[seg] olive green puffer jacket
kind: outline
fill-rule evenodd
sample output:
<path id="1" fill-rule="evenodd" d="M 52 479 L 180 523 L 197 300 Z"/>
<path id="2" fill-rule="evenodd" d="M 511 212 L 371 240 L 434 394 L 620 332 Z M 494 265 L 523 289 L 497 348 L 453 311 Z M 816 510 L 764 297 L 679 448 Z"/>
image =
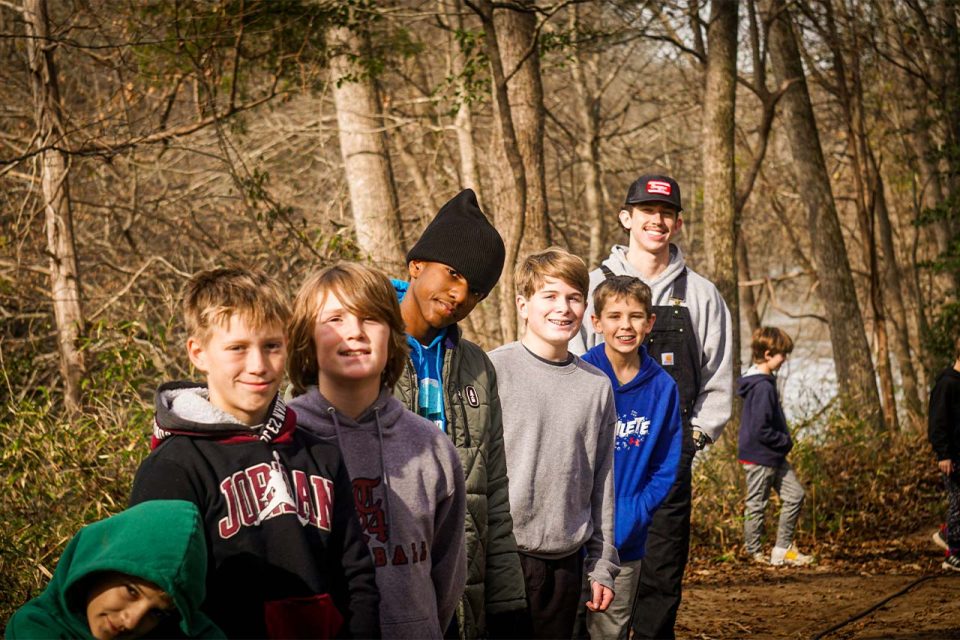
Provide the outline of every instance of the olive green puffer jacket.
<path id="1" fill-rule="evenodd" d="M 446 337 L 442 374 L 447 431 L 459 452 L 466 480 L 467 499 L 466 534 L 468 574 L 465 592 L 458 609 L 458 619 L 461 637 L 469 639 L 486 636 L 486 616 L 522 609 L 526 606 L 524 584 L 510 515 L 501 408 L 493 365 L 480 347 L 460 337 L 459 329 L 453 326 Z M 412 362 L 408 361 L 405 371 L 394 388 L 394 395 L 410 410 L 416 412 L 418 384 Z"/>

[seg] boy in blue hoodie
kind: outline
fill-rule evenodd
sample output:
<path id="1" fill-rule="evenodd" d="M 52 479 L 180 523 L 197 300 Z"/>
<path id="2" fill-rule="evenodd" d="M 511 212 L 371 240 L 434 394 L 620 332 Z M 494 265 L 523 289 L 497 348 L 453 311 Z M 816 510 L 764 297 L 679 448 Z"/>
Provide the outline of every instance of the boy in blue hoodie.
<path id="1" fill-rule="evenodd" d="M 582 359 L 595 366 L 608 376 L 613 386 L 617 418 L 614 461 L 616 503 L 615 520 L 615 543 L 620 556 L 621 570 L 614 584 L 615 600 L 605 612 L 587 611 L 587 628 L 592 638 L 628 638 L 631 609 L 636 595 L 648 528 L 654 512 L 667 495 L 675 480 L 682 444 L 682 427 L 677 386 L 672 377 L 648 355 L 642 343 L 653 327 L 655 316 L 652 312 L 650 288 L 637 277 L 620 275 L 605 279 L 594 291 L 594 313 L 591 317 L 594 330 L 603 336 L 603 342 L 586 353 Z"/>
<path id="2" fill-rule="evenodd" d="M 764 515 L 771 489 L 776 490 L 782 503 L 776 544 L 771 553 L 769 563 L 776 566 L 785 565 L 799 566 L 813 563 L 813 557 L 799 552 L 793 542 L 793 537 L 804 499 L 804 490 L 786 456 L 794 445 L 778 398 L 775 375 L 793 349 L 793 341 L 784 331 L 776 327 L 760 327 L 753 332 L 751 345 L 753 364 L 740 381 L 738 393 L 744 400 L 739 436 L 739 458 L 746 472 L 747 492 L 744 519 L 745 548 L 748 554 L 755 562 L 767 563 L 761 544 Z"/>

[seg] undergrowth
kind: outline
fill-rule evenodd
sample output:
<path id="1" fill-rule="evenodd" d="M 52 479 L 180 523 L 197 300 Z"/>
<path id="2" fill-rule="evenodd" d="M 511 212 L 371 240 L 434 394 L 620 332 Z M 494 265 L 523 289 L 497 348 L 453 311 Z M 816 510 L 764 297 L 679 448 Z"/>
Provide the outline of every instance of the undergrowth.
<path id="1" fill-rule="evenodd" d="M 162 374 L 155 359 L 145 356 L 153 351 L 157 336 L 129 323 L 123 326 L 105 327 L 96 336 L 99 342 L 88 345 L 87 358 L 90 374 L 85 381 L 86 408 L 75 416 L 67 416 L 60 398 L 43 386 L 29 386 L 31 366 L 40 366 L 33 353 L 0 348 L 0 384 L 4 401 L 0 407 L 0 597 L 0 627 L 18 607 L 44 589 L 67 542 L 83 525 L 119 512 L 125 507 L 134 474 L 141 460 L 149 453 L 152 407 L 150 387 Z"/>
<path id="2" fill-rule="evenodd" d="M 945 508 L 945 496 L 926 434 L 916 430 L 879 434 L 864 422 L 834 413 L 821 422 L 812 433 L 795 434 L 795 445 L 788 458 L 807 492 L 795 539 L 800 547 L 827 556 L 845 547 L 903 536 L 938 521 Z M 734 431 L 723 438 L 717 451 L 695 466 L 692 532 L 693 555 L 730 562 L 743 556 L 743 511 L 745 491 L 744 473 L 736 458 L 736 435 Z M 765 545 L 769 549 L 775 537 L 780 503 L 773 492 L 765 519 Z"/>

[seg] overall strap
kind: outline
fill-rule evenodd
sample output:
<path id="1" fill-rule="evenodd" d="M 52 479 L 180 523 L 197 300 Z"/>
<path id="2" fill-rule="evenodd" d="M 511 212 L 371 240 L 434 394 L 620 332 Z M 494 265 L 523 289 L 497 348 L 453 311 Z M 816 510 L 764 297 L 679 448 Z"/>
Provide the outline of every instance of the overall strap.
<path id="1" fill-rule="evenodd" d="M 687 269 L 685 266 L 679 275 L 675 280 L 673 284 L 670 300 L 671 304 L 678 305 L 682 305 L 685 300 L 687 284 Z"/>
<path id="2" fill-rule="evenodd" d="M 604 264 L 601 264 L 600 267 L 601 270 L 604 275 L 604 279 L 608 279 L 615 276 L 614 272 L 608 267 Z"/>

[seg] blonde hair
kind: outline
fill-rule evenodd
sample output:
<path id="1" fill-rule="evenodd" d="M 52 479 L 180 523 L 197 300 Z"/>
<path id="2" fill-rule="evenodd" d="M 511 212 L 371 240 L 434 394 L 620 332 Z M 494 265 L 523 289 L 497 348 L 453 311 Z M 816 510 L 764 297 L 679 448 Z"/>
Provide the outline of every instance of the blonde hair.
<path id="1" fill-rule="evenodd" d="M 402 374 L 408 355 L 405 327 L 401 314 L 396 292 L 388 278 L 380 271 L 357 263 L 341 262 L 311 274 L 298 291 L 293 306 L 293 312 L 287 332 L 289 356 L 287 362 L 288 375 L 293 386 L 293 395 L 303 394 L 308 386 L 317 384 L 319 373 L 314 336 L 318 313 L 328 296 L 333 295 L 352 313 L 358 316 L 371 317 L 390 327 L 387 362 L 382 375 L 383 384 L 389 388 L 394 386 Z"/>
<path id="2" fill-rule="evenodd" d="M 238 267 L 210 269 L 198 272 L 191 277 L 184 288 L 182 298 L 183 315 L 188 335 L 206 344 L 213 326 L 225 327 L 233 315 L 243 319 L 250 327 L 258 329 L 269 326 L 284 327 L 290 317 L 288 298 L 275 281 L 264 273 Z"/>
<path id="3" fill-rule="evenodd" d="M 753 362 L 758 364 L 765 361 L 767 351 L 774 355 L 779 354 L 789 355 L 792 351 L 794 347 L 793 341 L 787 333 L 778 327 L 773 327 L 765 326 L 756 328 L 752 335 L 751 345 Z"/>
<path id="4" fill-rule="evenodd" d="M 546 277 L 553 277 L 565 282 L 579 291 L 586 299 L 589 288 L 589 272 L 583 260 L 577 256 L 558 247 L 554 246 L 541 251 L 528 255 L 517 268 L 515 274 L 516 293 L 526 298 L 532 297 L 545 283 Z"/>
<path id="5" fill-rule="evenodd" d="M 600 317 L 604 308 L 609 300 L 632 299 L 642 307 L 646 315 L 650 317 L 652 310 L 652 294 L 650 288 L 640 278 L 626 275 L 617 275 L 605 278 L 595 289 L 593 296 L 594 306 L 594 315 Z"/>

